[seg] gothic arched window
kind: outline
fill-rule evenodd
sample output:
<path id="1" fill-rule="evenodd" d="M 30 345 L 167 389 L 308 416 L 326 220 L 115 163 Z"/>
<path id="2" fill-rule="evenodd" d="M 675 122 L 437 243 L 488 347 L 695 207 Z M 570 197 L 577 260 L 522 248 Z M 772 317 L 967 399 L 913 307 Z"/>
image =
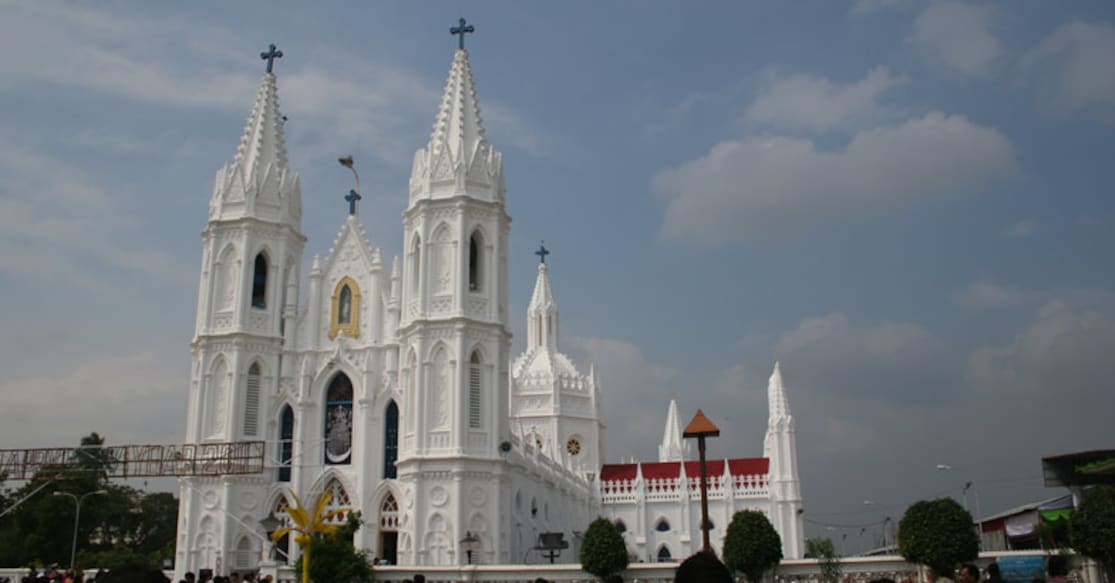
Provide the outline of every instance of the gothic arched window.
<path id="1" fill-rule="evenodd" d="M 258 422 L 260 395 L 261 375 L 261 370 L 258 363 L 253 363 L 249 368 L 246 380 L 245 403 L 243 425 L 243 432 L 245 436 L 256 436 L 258 429 Z"/>
<path id="2" fill-rule="evenodd" d="M 481 428 L 481 365 L 479 351 L 474 351 L 470 359 L 469 378 L 469 393 L 468 410 L 469 428 Z"/>
<path id="3" fill-rule="evenodd" d="M 661 532 L 667 532 L 671 530 L 669 522 L 664 518 L 660 518 L 657 522 L 655 527 L 656 531 Z"/>
<path id="4" fill-rule="evenodd" d="M 393 400 L 388 403 L 385 413 L 384 425 L 385 429 L 384 446 L 384 468 L 383 477 L 386 479 L 392 479 L 396 478 L 396 468 L 395 464 L 398 456 L 398 407 Z"/>
<path id="5" fill-rule="evenodd" d="M 282 482 L 289 482 L 291 479 L 291 468 L 293 449 L 294 417 L 293 410 L 289 405 L 285 405 L 282 409 L 280 415 L 279 450 L 279 461 L 278 480 Z"/>
<path id="6" fill-rule="evenodd" d="M 469 240 L 468 275 L 469 291 L 477 291 L 481 290 L 482 274 L 482 240 L 479 232 L 474 232 Z"/>
<path id="7" fill-rule="evenodd" d="M 615 524 L 616 530 L 621 534 L 626 532 L 627 528 L 623 520 L 617 520 Z"/>
<path id="8" fill-rule="evenodd" d="M 347 324 L 351 322 L 352 300 L 352 293 L 350 287 L 347 285 L 343 285 L 339 294 L 338 313 L 337 320 L 338 324 Z"/>
<path id="9" fill-rule="evenodd" d="M 659 550 L 657 554 L 657 562 L 670 562 L 672 559 L 671 553 L 666 545 L 663 545 Z"/>
<path id="10" fill-rule="evenodd" d="M 324 463 L 332 465 L 351 463 L 352 443 L 352 420 L 353 386 L 349 378 L 343 373 L 338 373 L 329 384 L 326 393 L 324 434 L 325 450 Z"/>
<path id="11" fill-rule="evenodd" d="M 251 306 L 254 308 L 266 309 L 266 292 L 268 272 L 268 264 L 266 256 L 262 251 L 255 257 L 252 285 Z"/>

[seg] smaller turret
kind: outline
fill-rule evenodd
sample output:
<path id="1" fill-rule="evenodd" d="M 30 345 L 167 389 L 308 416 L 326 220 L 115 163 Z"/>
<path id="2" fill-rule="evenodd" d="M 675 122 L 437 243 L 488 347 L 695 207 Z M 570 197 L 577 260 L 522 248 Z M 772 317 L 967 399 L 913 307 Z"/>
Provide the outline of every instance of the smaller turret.
<path id="1" fill-rule="evenodd" d="M 682 431 L 679 422 L 676 399 L 671 399 L 668 411 L 667 419 L 662 442 L 659 446 L 659 462 L 669 462 L 684 461 L 686 453 L 688 452 L 688 444 L 682 441 Z"/>

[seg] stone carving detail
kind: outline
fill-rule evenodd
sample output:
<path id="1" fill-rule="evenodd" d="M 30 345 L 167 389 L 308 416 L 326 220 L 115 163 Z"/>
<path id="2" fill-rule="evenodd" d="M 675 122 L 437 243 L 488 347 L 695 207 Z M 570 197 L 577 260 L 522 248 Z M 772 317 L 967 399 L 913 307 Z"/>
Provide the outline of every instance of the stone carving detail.
<path id="1" fill-rule="evenodd" d="M 450 374 L 448 356 L 444 349 L 439 349 L 433 359 L 432 375 L 430 381 L 432 393 L 431 427 L 439 429 L 448 427 L 449 411 L 449 392 Z"/>
<path id="2" fill-rule="evenodd" d="M 430 491 L 430 500 L 433 505 L 439 507 L 444 505 L 448 500 L 448 492 L 444 487 L 439 485 L 440 486 L 434 486 Z"/>
<path id="3" fill-rule="evenodd" d="M 232 322 L 233 316 L 231 312 L 220 313 L 215 316 L 213 320 L 213 328 L 217 330 L 224 330 L 232 327 Z"/>
<path id="4" fill-rule="evenodd" d="M 471 298 L 468 303 L 468 314 L 475 316 L 483 316 L 486 312 L 488 302 L 486 298 Z"/>
<path id="5" fill-rule="evenodd" d="M 256 331 L 266 331 L 269 318 L 269 314 L 262 312 L 253 312 L 249 316 L 249 329 Z"/>
<path id="6" fill-rule="evenodd" d="M 452 297 L 436 297 L 431 302 L 430 312 L 433 314 L 445 314 L 449 313 L 452 305 Z"/>
<path id="7" fill-rule="evenodd" d="M 218 437 L 225 432 L 225 419 L 227 411 L 228 389 L 229 376 L 227 367 L 222 357 L 214 368 L 210 378 L 211 393 L 210 408 L 211 414 L 208 435 L 212 437 Z"/>

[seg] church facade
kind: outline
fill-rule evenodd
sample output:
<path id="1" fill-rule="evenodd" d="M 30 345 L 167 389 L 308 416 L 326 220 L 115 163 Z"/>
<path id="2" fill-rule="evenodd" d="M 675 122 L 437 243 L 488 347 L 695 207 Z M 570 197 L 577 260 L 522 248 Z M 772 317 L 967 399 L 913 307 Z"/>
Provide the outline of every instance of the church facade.
<path id="1" fill-rule="evenodd" d="M 210 568 L 219 573 L 254 570 L 261 560 L 294 561 L 298 547 L 282 539 L 272 551 L 260 522 L 269 515 L 285 523 L 293 491 L 308 505 L 323 491 L 332 492 L 330 506 L 361 512 L 356 544 L 388 562 L 413 565 L 538 562 L 538 534 L 558 531 L 576 547 L 579 535 L 596 516 L 609 516 L 623 529 L 631 551 L 641 561 L 684 556 L 699 547 L 700 531 L 694 529 L 691 463 L 684 462 L 675 404 L 671 406 L 660 463 L 604 465 L 600 383 L 592 367 L 584 374 L 559 348 L 559 316 L 542 250 L 535 288 L 527 311 L 526 352 L 512 359 L 508 312 L 508 216 L 501 154 L 486 139 L 467 51 L 456 50 L 429 142 L 415 153 L 403 221 L 403 256 L 388 259 L 368 239 L 358 215 L 358 193 L 349 195 L 350 211 L 325 257 L 313 256 L 304 288 L 300 179 L 287 164 L 276 77 L 269 62 L 233 161 L 218 171 L 202 241 L 202 257 L 185 441 L 197 444 L 258 440 L 266 442 L 267 471 L 260 475 L 181 478 L 175 576 Z M 713 462 L 711 498 L 717 528 L 726 528 L 732 509 L 755 508 L 767 513 L 782 534 L 787 558 L 801 555 L 800 499 L 791 419 L 779 376 L 777 392 L 772 378 L 771 419 L 763 458 Z M 575 553 L 566 551 L 560 560 L 575 561 Z M 467 554 L 460 541 L 474 540 Z"/>

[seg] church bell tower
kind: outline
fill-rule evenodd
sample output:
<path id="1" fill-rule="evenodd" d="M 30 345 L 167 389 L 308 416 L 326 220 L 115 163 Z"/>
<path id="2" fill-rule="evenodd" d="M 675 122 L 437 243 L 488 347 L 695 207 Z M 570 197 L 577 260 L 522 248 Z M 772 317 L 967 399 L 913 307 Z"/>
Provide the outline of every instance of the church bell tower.
<path id="1" fill-rule="evenodd" d="M 269 439 L 268 413 L 281 373 L 282 354 L 292 331 L 298 300 L 299 267 L 305 238 L 301 232 L 301 198 L 299 176 L 288 168 L 273 63 L 281 54 L 272 44 L 270 52 L 261 55 L 268 63 L 234 159 L 217 172 L 205 229 L 202 233 L 202 260 L 188 402 L 186 443 L 198 444 Z M 212 568 L 224 557 L 261 547 L 231 516 L 244 512 L 237 501 L 262 498 L 263 488 L 258 478 L 191 477 L 181 479 L 176 568 L 181 572 Z"/>
<path id="2" fill-rule="evenodd" d="M 472 30 L 462 22 L 453 32 L 462 35 L 461 46 L 455 53 L 428 145 L 415 153 L 404 220 L 403 299 L 400 318 L 400 380 L 405 402 L 398 464 L 399 480 L 421 490 L 414 492 L 415 517 L 429 517 L 411 524 L 411 544 L 401 543 L 400 560 L 430 565 L 464 563 L 457 542 L 468 532 L 480 538 L 480 557 L 506 561 L 507 557 L 497 555 L 500 531 L 508 528 L 498 508 L 508 497 L 506 475 L 501 482 L 502 443 L 508 439 L 508 359 L 511 334 L 507 327 L 507 240 L 511 220 L 504 207 L 504 186 L 501 154 L 487 143 L 467 52 L 463 47 L 463 34 Z"/>

